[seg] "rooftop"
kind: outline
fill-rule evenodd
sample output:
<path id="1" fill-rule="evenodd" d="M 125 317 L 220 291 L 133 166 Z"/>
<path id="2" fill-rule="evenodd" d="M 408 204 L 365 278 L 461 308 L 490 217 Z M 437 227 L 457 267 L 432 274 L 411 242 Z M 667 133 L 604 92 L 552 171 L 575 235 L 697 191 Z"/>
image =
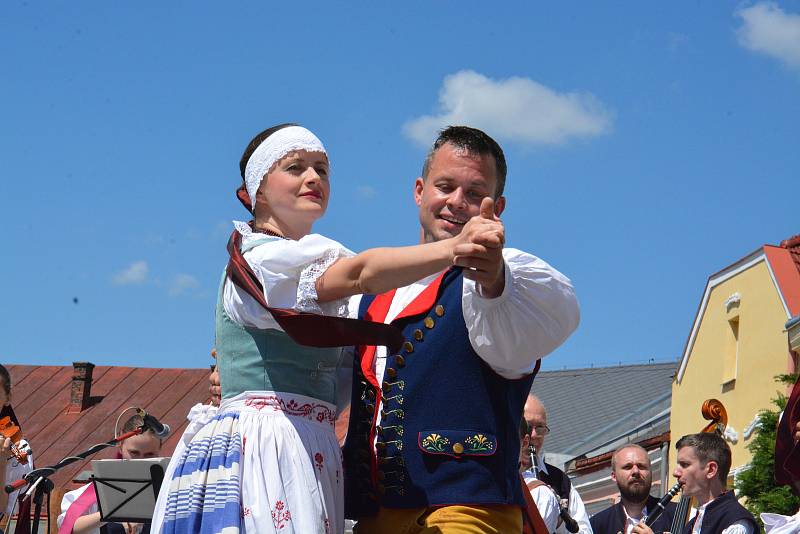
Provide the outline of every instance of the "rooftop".
<path id="1" fill-rule="evenodd" d="M 36 467 L 42 467 L 56 463 L 66 456 L 80 452 L 95 444 L 105 442 L 113 438 L 116 419 L 125 408 L 132 406 L 141 407 L 171 427 L 173 433 L 163 444 L 162 455 L 170 457 L 187 423 L 186 416 L 193 405 L 200 402 L 208 402 L 208 369 L 170 369 L 98 366 L 94 368 L 87 408 L 72 414 L 71 399 L 75 371 L 72 366 L 7 365 L 12 378 L 13 408 L 20 422 L 24 437 L 30 442 Z M 88 469 L 89 459 L 68 465 L 51 478 L 56 486 L 69 489 L 70 483 L 77 474 Z M 92 459 L 113 458 L 115 449 L 109 448 L 95 455 Z M 134 414 L 128 411 L 124 418 Z"/>
<path id="2" fill-rule="evenodd" d="M 542 401 L 548 411 L 548 421 L 551 431 L 546 440 L 545 449 L 549 455 L 563 455 L 572 458 L 588 453 L 592 455 L 604 452 L 604 447 L 614 447 L 614 439 L 632 435 L 639 441 L 661 434 L 668 429 L 672 382 L 677 363 L 673 362 L 539 372 L 533 384 L 533 391 Z"/>

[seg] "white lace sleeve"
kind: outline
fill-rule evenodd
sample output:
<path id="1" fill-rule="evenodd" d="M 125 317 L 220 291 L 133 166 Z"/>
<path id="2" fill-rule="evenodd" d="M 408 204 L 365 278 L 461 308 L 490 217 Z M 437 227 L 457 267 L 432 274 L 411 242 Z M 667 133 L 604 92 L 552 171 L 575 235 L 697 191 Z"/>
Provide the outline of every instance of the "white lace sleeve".
<path id="1" fill-rule="evenodd" d="M 341 299 L 320 304 L 317 300 L 316 281 L 330 266 L 340 258 L 352 256 L 351 252 L 342 248 L 333 248 L 326 251 L 323 255 L 303 269 L 299 278 L 297 296 L 297 301 L 295 307 L 298 311 L 303 311 L 333 316 L 348 317 L 348 298 Z"/>
<path id="2" fill-rule="evenodd" d="M 318 234 L 310 234 L 296 241 L 273 238 L 265 238 L 260 234 L 243 234 L 243 255 L 263 286 L 265 299 L 271 306 L 336 316 L 348 316 L 347 299 L 320 304 L 316 302 L 316 281 L 327 268 L 339 258 L 355 255 L 339 243 Z M 225 311 L 234 321 L 245 326 L 266 329 L 280 329 L 272 316 L 244 291 L 226 280 L 223 292 L 223 303 Z"/>

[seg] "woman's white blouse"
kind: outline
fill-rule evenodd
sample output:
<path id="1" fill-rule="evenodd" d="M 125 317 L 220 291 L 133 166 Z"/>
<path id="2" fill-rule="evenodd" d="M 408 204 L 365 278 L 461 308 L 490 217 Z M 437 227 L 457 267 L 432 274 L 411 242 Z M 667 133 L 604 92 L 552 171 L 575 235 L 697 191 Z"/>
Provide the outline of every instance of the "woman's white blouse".
<path id="1" fill-rule="evenodd" d="M 354 253 L 335 241 L 318 234 L 309 234 L 297 241 L 252 232 L 246 224 L 235 223 L 242 235 L 242 254 L 263 286 L 265 299 L 270 306 L 335 316 L 348 316 L 347 298 L 321 304 L 317 303 L 316 281 L 327 268 L 340 258 L 353 256 Z M 281 329 L 268 312 L 242 289 L 226 278 L 223 290 L 223 303 L 225 311 L 234 321 L 245 326 L 263 329 Z"/>

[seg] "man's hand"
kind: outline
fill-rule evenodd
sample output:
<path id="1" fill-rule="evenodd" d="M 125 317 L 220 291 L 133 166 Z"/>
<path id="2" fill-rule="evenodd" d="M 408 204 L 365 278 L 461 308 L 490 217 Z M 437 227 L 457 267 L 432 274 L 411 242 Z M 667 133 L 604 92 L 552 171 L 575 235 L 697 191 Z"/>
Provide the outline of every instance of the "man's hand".
<path id="1" fill-rule="evenodd" d="M 6 464 L 11 454 L 11 447 L 12 443 L 10 438 L 4 438 L 0 435 L 0 467 L 2 468 L 3 476 L 4 476 Z"/>
<path id="2" fill-rule="evenodd" d="M 794 440 L 796 441 L 800 441 L 800 420 L 796 425 L 795 427 Z"/>
<path id="3" fill-rule="evenodd" d="M 504 263 L 502 253 L 505 240 L 504 225 L 494 214 L 494 200 L 488 196 L 482 200 L 479 215 L 471 219 L 467 223 L 459 236 L 461 242 L 454 247 L 454 264 L 464 268 L 464 277 L 475 281 L 480 287 L 481 294 L 485 297 L 494 298 L 502 294 L 504 287 Z"/>
<path id="4" fill-rule="evenodd" d="M 650 527 L 646 526 L 644 520 L 633 526 L 632 534 L 654 534 Z"/>

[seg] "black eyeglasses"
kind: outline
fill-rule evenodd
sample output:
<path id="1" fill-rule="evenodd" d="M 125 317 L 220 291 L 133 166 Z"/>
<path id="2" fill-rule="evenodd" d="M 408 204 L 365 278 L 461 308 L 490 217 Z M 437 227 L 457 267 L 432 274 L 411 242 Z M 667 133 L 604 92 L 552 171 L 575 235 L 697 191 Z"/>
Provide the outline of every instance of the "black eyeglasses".
<path id="1" fill-rule="evenodd" d="M 532 427 L 532 431 L 535 431 L 536 435 L 542 436 L 547 435 L 550 431 L 549 427 L 546 425 L 539 425 Z"/>

